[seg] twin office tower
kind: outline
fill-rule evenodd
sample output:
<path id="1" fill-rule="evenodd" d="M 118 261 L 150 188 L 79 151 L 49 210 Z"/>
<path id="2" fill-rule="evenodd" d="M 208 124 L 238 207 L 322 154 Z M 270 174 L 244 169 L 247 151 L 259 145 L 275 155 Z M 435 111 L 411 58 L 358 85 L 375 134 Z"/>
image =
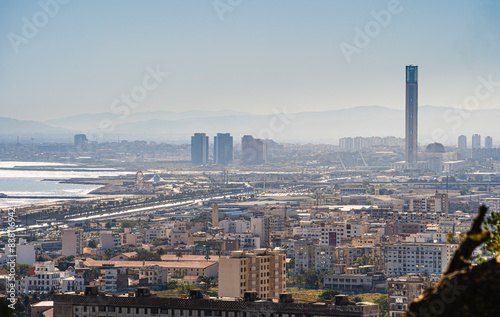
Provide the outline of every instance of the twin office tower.
<path id="1" fill-rule="evenodd" d="M 233 162 L 233 137 L 228 133 L 218 133 L 214 138 L 214 164 L 226 165 Z M 193 164 L 202 165 L 208 164 L 209 152 L 209 137 L 204 133 L 195 133 L 191 138 L 191 161 Z"/>

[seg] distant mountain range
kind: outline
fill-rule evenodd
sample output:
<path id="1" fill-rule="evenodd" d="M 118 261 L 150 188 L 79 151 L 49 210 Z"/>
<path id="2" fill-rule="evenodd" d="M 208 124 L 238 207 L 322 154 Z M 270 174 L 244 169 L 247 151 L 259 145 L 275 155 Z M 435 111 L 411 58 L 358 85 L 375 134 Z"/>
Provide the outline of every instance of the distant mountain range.
<path id="1" fill-rule="evenodd" d="M 182 142 L 188 142 L 191 135 L 196 132 L 206 132 L 211 138 L 212 143 L 215 133 L 228 132 L 234 136 L 236 143 L 245 133 L 264 138 L 271 138 L 279 142 L 304 143 L 308 142 L 337 144 L 339 138 L 347 136 L 404 136 L 404 110 L 398 110 L 380 106 L 361 106 L 347 109 L 312 112 L 301 112 L 292 114 L 256 115 L 228 110 L 214 111 L 195 111 L 177 112 L 163 111 L 135 113 L 127 115 L 109 113 L 83 114 L 42 122 L 17 120 L 9 118 L 0 118 L 0 135 L 63 134 L 87 133 L 90 140 L 100 136 L 107 140 L 125 139 L 132 140 L 143 139 Z M 469 137 L 475 133 L 492 136 L 495 142 L 500 136 L 496 121 L 500 118 L 500 109 L 495 109 L 468 111 L 459 111 L 453 108 L 430 106 L 420 106 L 419 111 L 419 143 L 425 144 L 437 141 L 445 144 L 456 145 L 458 135 L 464 134 Z M 106 127 L 110 123 L 114 126 L 112 128 L 100 132 L 99 125 Z"/>

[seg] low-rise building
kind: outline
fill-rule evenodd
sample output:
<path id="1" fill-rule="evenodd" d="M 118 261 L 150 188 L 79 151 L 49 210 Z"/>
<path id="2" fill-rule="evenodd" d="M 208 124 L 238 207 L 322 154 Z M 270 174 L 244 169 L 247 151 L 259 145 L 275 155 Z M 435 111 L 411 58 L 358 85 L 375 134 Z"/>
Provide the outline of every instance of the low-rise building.
<path id="1" fill-rule="evenodd" d="M 67 317 L 100 316 L 129 317 L 127 316 L 144 317 L 156 316 L 161 317 L 180 317 L 184 316 L 195 317 L 221 316 L 228 317 L 274 317 L 278 316 L 287 317 L 301 316 L 322 317 L 379 317 L 378 305 L 364 302 L 355 304 L 351 303 L 343 296 L 336 297 L 335 304 L 298 303 L 292 300 L 290 294 L 282 294 L 278 303 L 270 301 L 258 301 L 252 292 L 245 296 L 246 300 L 242 301 L 231 299 L 204 298 L 201 294 L 201 290 L 193 290 L 189 298 L 152 297 L 149 293 L 149 289 L 138 288 L 134 294 L 119 296 L 112 296 L 108 295 L 98 296 L 97 290 L 88 288 L 84 294 L 58 294 L 54 296 L 54 315 Z"/>

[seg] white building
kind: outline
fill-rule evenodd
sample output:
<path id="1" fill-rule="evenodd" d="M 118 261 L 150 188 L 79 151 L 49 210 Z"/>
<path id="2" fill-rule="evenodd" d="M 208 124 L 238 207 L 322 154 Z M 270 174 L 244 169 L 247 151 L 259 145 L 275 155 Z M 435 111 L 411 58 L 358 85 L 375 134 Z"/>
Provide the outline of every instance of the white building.
<path id="1" fill-rule="evenodd" d="M 19 237 L 19 241 L 17 245 L 15 250 L 16 254 L 16 263 L 19 264 L 29 264 L 31 267 L 35 261 L 36 255 L 35 249 L 35 245 L 32 243 L 27 243 L 26 239 L 20 238 Z M 6 256 L 11 254 L 10 249 L 6 244 L 5 252 Z"/>
<path id="2" fill-rule="evenodd" d="M 390 245 L 383 246 L 385 256 L 384 260 L 385 264 L 385 269 L 388 276 L 401 276 L 410 273 L 422 273 L 427 272 L 431 274 L 443 274 L 446 269 L 449 262 L 458 246 L 458 244 L 430 243 L 398 243 Z"/>
<path id="3" fill-rule="evenodd" d="M 250 223 L 247 221 L 239 219 L 235 220 L 227 219 L 223 219 L 225 220 L 219 221 L 219 227 L 223 228 L 224 232 L 233 233 L 241 233 L 246 232 L 250 230 Z"/>
<path id="4" fill-rule="evenodd" d="M 45 262 L 35 262 L 34 269 L 34 274 L 24 277 L 17 281 L 18 292 L 24 294 L 32 294 L 36 292 L 41 293 L 46 293 L 52 290 L 56 291 L 60 291 L 61 287 L 61 272 L 55 268 L 54 263 L 50 261 Z"/>
<path id="5" fill-rule="evenodd" d="M 62 232 L 62 255 L 79 255 L 83 253 L 83 240 L 82 238 L 83 230 L 78 228 L 72 228 L 68 229 L 64 229 Z"/>
<path id="6" fill-rule="evenodd" d="M 242 249 L 253 249 L 260 248 L 261 242 L 261 238 L 250 233 L 237 233 L 239 234 L 234 234 L 229 237 L 237 238 L 239 241 L 239 248 Z"/>
<path id="7" fill-rule="evenodd" d="M 250 229 L 251 232 L 255 235 L 259 237 L 260 237 L 260 243 L 261 243 L 260 247 L 265 247 L 269 244 L 270 238 L 270 219 L 268 218 L 251 218 Z"/>
<path id="8" fill-rule="evenodd" d="M 312 240 L 314 239 L 321 240 L 321 231 L 322 233 L 321 227 L 320 227 L 315 223 L 311 221 L 300 221 L 298 227 L 294 227 L 293 230 L 293 235 L 295 236 L 297 235 L 305 239 Z"/>
<path id="9" fill-rule="evenodd" d="M 347 238 L 354 237 L 358 237 L 362 235 L 368 231 L 368 223 L 350 222 L 338 222 L 336 223 L 327 223 L 321 225 L 321 245 L 329 245 L 340 246 L 342 239 Z"/>
<path id="10" fill-rule="evenodd" d="M 71 277 L 62 278 L 61 281 L 61 292 L 64 293 L 70 292 L 74 292 L 77 290 L 84 290 L 84 278 L 76 276 L 69 276 Z"/>

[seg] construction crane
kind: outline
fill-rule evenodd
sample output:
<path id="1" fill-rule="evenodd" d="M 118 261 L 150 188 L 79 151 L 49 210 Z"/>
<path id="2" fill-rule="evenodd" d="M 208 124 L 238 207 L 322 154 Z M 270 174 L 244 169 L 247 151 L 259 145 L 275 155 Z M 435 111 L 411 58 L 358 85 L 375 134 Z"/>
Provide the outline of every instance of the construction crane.
<path id="1" fill-rule="evenodd" d="M 366 168 L 367 166 L 368 168 L 368 165 L 365 160 L 361 152 L 361 150 L 359 153 Z"/>
<path id="2" fill-rule="evenodd" d="M 337 155 L 339 160 L 340 160 L 341 163 L 345 171 L 346 169 L 347 171 L 346 167 L 343 162 L 340 156 L 341 155 Z"/>

